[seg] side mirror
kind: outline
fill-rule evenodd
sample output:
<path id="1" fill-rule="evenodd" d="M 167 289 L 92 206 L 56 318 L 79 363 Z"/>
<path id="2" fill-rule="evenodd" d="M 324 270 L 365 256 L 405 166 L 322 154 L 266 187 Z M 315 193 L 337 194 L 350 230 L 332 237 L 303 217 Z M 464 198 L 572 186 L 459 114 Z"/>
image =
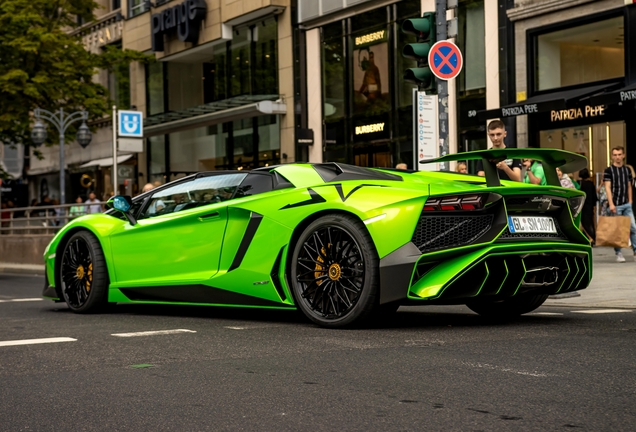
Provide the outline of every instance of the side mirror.
<path id="1" fill-rule="evenodd" d="M 109 199 L 106 203 L 107 207 L 118 211 L 124 214 L 132 226 L 136 224 L 136 220 L 133 215 L 128 212 L 132 207 L 132 200 L 130 196 L 124 196 L 118 195 Z"/>

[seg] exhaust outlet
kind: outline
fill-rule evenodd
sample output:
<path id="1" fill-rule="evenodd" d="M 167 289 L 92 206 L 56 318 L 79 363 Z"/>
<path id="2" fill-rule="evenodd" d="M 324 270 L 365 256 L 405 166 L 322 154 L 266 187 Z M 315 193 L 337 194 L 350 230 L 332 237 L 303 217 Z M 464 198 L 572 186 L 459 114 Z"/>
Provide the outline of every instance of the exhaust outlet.
<path id="1" fill-rule="evenodd" d="M 522 283 L 523 286 L 530 287 L 541 287 L 548 286 L 554 284 L 558 281 L 559 275 L 559 267 L 552 267 L 542 266 L 528 269 Z"/>

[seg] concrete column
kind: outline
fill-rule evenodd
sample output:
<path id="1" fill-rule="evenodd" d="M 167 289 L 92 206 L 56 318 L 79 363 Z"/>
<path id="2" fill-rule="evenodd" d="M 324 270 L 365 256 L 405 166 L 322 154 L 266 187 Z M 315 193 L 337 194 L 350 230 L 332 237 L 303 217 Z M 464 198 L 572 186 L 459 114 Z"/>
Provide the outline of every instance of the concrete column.
<path id="1" fill-rule="evenodd" d="M 306 31 L 306 59 L 307 81 L 307 107 L 308 127 L 314 131 L 314 145 L 309 147 L 309 162 L 320 163 L 323 161 L 323 108 L 322 91 L 321 72 L 321 53 L 320 30 L 318 28 Z"/>
<path id="2" fill-rule="evenodd" d="M 485 29 L 485 58 L 486 80 L 486 110 L 495 109 L 500 107 L 500 99 L 499 92 L 500 88 L 499 77 L 499 57 L 498 24 L 498 7 L 497 0 L 484 0 L 484 7 Z M 492 147 L 492 142 L 488 139 L 488 147 Z M 488 122 L 493 119 L 488 119 Z"/>
<path id="3" fill-rule="evenodd" d="M 282 99 L 287 105 L 287 114 L 280 116 L 280 141 L 281 163 L 289 163 L 295 161 L 295 140 L 294 125 L 295 121 L 294 110 L 293 47 L 292 36 L 291 13 L 291 8 L 287 7 L 283 13 L 278 18 L 278 53 L 279 93 Z M 287 154 L 287 158 L 283 157 Z"/>

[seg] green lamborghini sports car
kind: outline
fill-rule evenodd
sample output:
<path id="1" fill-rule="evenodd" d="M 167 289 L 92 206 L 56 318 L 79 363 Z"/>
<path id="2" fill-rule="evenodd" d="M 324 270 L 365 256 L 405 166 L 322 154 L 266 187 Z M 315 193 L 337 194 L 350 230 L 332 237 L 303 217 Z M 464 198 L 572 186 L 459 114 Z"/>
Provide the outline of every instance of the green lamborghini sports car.
<path id="1" fill-rule="evenodd" d="M 401 305 L 465 304 L 476 313 L 493 318 L 511 318 L 538 308 L 549 295 L 587 288 L 592 275 L 590 242 L 578 227 L 585 194 L 577 190 L 561 188 L 555 169 L 572 172 L 587 166 L 586 158 L 573 153 L 548 149 L 503 149 L 454 154 L 421 163 L 481 159 L 484 163 L 485 177 L 454 173 L 365 168 L 337 163 L 289 164 L 244 171 L 201 172 L 172 182 L 137 197 L 115 196 L 109 203 L 109 212 L 78 217 L 60 230 L 43 253 L 47 271 L 43 297 L 65 302 L 74 313 L 98 312 L 110 303 L 139 303 L 299 309 L 311 320 L 324 327 L 342 327 L 360 324 L 395 311 Z M 495 163 L 510 158 L 532 158 L 543 162 L 548 185 L 542 186 L 499 180 Z"/>

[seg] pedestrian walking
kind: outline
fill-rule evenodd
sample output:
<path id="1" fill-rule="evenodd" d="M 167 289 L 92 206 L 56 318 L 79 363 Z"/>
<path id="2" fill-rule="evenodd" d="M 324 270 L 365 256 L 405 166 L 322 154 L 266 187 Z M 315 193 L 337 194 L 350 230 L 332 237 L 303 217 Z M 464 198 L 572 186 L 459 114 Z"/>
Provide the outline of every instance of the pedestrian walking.
<path id="1" fill-rule="evenodd" d="M 85 203 L 88 204 L 88 214 L 100 213 L 102 210 L 101 208 L 100 201 L 96 199 L 96 195 L 93 191 L 89 195 L 89 199 L 87 199 Z"/>
<path id="2" fill-rule="evenodd" d="M 605 169 L 603 179 L 608 202 L 610 215 L 629 216 L 631 221 L 630 232 L 630 240 L 634 255 L 636 256 L 636 224 L 632 207 L 632 184 L 634 179 L 630 170 L 624 164 L 625 153 L 623 147 L 614 147 L 611 152 L 612 165 Z M 616 260 L 618 263 L 626 262 L 620 248 L 615 248 Z"/>
<path id="3" fill-rule="evenodd" d="M 507 159 L 496 164 L 500 180 L 506 180 L 521 181 L 521 169 L 522 165 L 520 159 Z M 488 136 L 493 144 L 492 149 L 505 149 L 506 147 L 504 140 L 507 135 L 505 128 L 505 124 L 499 120 L 494 120 L 489 123 L 487 128 L 488 132 Z M 479 160 L 477 163 L 477 172 L 479 176 L 485 176 L 483 165 L 483 161 Z"/>
<path id="4" fill-rule="evenodd" d="M 592 246 L 595 246 L 596 236 L 596 231 L 594 221 L 594 209 L 598 201 L 596 189 L 594 182 L 592 180 L 588 169 L 585 168 L 579 172 L 579 178 L 581 179 L 580 186 L 581 191 L 585 192 L 586 196 L 581 215 L 581 224 L 584 231 L 590 239 Z"/>
<path id="5" fill-rule="evenodd" d="M 76 200 L 76 204 L 71 207 L 70 208 L 70 217 L 73 218 L 86 214 L 86 206 L 83 205 L 83 200 L 81 196 L 77 196 Z"/>

